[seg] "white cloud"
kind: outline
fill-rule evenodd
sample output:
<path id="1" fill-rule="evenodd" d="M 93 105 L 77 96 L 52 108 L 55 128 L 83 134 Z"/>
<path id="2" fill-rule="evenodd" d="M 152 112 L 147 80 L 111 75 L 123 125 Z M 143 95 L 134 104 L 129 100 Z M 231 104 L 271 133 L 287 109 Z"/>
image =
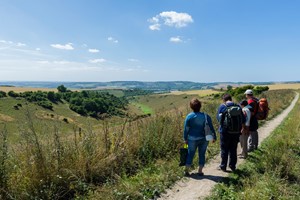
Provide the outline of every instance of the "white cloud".
<path id="1" fill-rule="evenodd" d="M 39 48 L 34 49 L 37 51 L 38 51 L 42 50 Z"/>
<path id="2" fill-rule="evenodd" d="M 118 40 L 110 36 L 110 37 L 107 38 L 109 42 L 110 41 L 114 43 L 118 43 Z"/>
<path id="3" fill-rule="evenodd" d="M 28 46 L 26 44 L 19 42 L 16 43 L 12 41 L 0 40 L 0 43 L 12 45 L 19 47 L 21 47 Z"/>
<path id="4" fill-rule="evenodd" d="M 89 63 L 93 63 L 93 64 L 97 63 L 101 63 L 106 62 L 106 60 L 102 58 L 98 59 L 95 59 L 89 60 Z"/>
<path id="5" fill-rule="evenodd" d="M 12 41 L 0 40 L 0 43 L 9 44 L 13 44 L 13 42 Z"/>
<path id="6" fill-rule="evenodd" d="M 139 60 L 138 59 L 130 58 L 129 57 L 128 61 L 133 62 L 139 62 Z"/>
<path id="7" fill-rule="evenodd" d="M 97 49 L 89 49 L 88 51 L 91 53 L 98 53 L 100 51 Z"/>
<path id="8" fill-rule="evenodd" d="M 162 25 L 159 24 L 152 24 L 154 25 L 150 25 L 149 28 L 151 30 L 160 30 L 160 26 Z"/>
<path id="9" fill-rule="evenodd" d="M 92 64 L 84 62 L 68 61 L 62 60 L 42 59 L 29 59 L 29 61 L 27 56 L 25 59 L 0 59 L 0 72 L 1 70 L 0 78 L 3 80 L 12 80 L 16 81 L 24 80 L 24 77 L 31 81 L 80 81 L 103 81 L 135 79 L 145 79 L 149 78 L 148 75 L 145 75 L 149 70 L 140 67 L 117 65 L 119 64 L 107 63 L 105 66 L 103 65 Z"/>
<path id="10" fill-rule="evenodd" d="M 71 43 L 69 43 L 64 45 L 60 44 L 51 44 L 50 46 L 54 48 L 65 50 L 74 50 L 74 47 L 72 45 L 74 44 Z"/>
<path id="11" fill-rule="evenodd" d="M 26 44 L 18 42 L 16 45 L 16 46 L 21 47 L 26 46 Z"/>
<path id="12" fill-rule="evenodd" d="M 166 12 L 162 12 L 154 17 L 153 17 L 147 20 L 153 25 L 148 26 L 150 30 L 160 30 L 161 23 L 167 26 L 179 28 L 185 27 L 189 24 L 194 22 L 193 21 L 192 16 L 187 13 L 180 13 L 173 11 L 164 11 Z"/>
<path id="13" fill-rule="evenodd" d="M 72 63 L 69 61 L 62 60 L 56 61 L 58 60 L 50 61 L 46 60 L 43 60 L 39 61 L 35 61 L 39 64 L 48 64 L 63 65 L 67 65 Z"/>
<path id="14" fill-rule="evenodd" d="M 54 64 L 64 65 L 69 64 L 72 62 L 62 60 L 60 61 L 53 61 Z"/>
<path id="15" fill-rule="evenodd" d="M 46 60 L 41 60 L 43 61 L 37 61 L 37 63 L 42 64 L 49 64 L 50 62 Z"/>
<path id="16" fill-rule="evenodd" d="M 178 36 L 176 37 L 171 37 L 169 41 L 173 43 L 180 43 L 184 41 Z"/>

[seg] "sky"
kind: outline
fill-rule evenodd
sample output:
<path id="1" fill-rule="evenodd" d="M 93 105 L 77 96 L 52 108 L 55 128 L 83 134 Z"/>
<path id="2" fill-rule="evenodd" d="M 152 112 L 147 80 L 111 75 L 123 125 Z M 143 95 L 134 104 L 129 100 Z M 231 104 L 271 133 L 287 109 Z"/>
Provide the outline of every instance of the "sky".
<path id="1" fill-rule="evenodd" d="M 122 81 L 183 81 L 206 82 L 221 82 L 300 81 L 300 0 L 294 0 L 145 0 L 4 0 L 0 0 L 0 81 L 78 81 L 91 82 Z"/>

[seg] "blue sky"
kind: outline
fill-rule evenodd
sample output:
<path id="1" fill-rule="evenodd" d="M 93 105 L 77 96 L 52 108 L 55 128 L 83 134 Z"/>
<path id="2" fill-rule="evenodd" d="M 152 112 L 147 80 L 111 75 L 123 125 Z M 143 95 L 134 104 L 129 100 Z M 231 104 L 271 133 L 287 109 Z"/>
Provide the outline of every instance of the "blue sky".
<path id="1" fill-rule="evenodd" d="M 200 82 L 242 81 L 300 81 L 300 1 L 296 0 L 153 0 L 42 0 L 0 0 L 0 81 L 105 81 L 126 80 L 149 81 L 163 81 L 182 80 Z"/>

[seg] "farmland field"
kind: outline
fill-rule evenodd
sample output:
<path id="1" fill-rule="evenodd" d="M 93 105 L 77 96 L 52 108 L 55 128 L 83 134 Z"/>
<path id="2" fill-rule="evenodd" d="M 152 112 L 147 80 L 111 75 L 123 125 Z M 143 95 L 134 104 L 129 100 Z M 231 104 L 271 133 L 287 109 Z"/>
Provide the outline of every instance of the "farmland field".
<path id="1" fill-rule="evenodd" d="M 205 90 L 196 90 L 180 91 L 173 91 L 169 94 L 176 95 L 181 95 L 185 94 L 188 95 L 192 95 L 205 96 L 215 94 L 220 93 L 219 91 L 211 90 L 212 89 L 209 89 Z"/>
<path id="2" fill-rule="evenodd" d="M 44 92 L 52 91 L 57 92 L 57 89 L 55 88 L 39 88 L 23 87 L 6 87 L 0 86 L 0 91 L 8 92 L 10 91 L 19 92 L 34 91 L 32 92 L 37 91 L 46 91 Z"/>
<path id="3" fill-rule="evenodd" d="M 293 83 L 289 84 L 276 84 L 268 85 L 269 89 L 271 90 L 286 89 L 296 89 L 294 90 L 300 89 L 300 83 Z"/>

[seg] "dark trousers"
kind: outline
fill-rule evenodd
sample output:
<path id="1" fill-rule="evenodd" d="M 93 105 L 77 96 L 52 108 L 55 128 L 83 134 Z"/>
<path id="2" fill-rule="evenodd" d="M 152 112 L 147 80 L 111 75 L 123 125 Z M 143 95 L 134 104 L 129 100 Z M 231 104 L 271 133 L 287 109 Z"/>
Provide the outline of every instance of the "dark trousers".
<path id="1" fill-rule="evenodd" d="M 234 134 L 222 133 L 220 134 L 221 152 L 221 162 L 220 167 L 225 170 L 226 170 L 227 165 L 228 161 L 228 155 L 229 157 L 229 166 L 231 169 L 235 169 L 236 168 L 237 158 L 237 147 L 239 140 L 240 134 Z"/>

